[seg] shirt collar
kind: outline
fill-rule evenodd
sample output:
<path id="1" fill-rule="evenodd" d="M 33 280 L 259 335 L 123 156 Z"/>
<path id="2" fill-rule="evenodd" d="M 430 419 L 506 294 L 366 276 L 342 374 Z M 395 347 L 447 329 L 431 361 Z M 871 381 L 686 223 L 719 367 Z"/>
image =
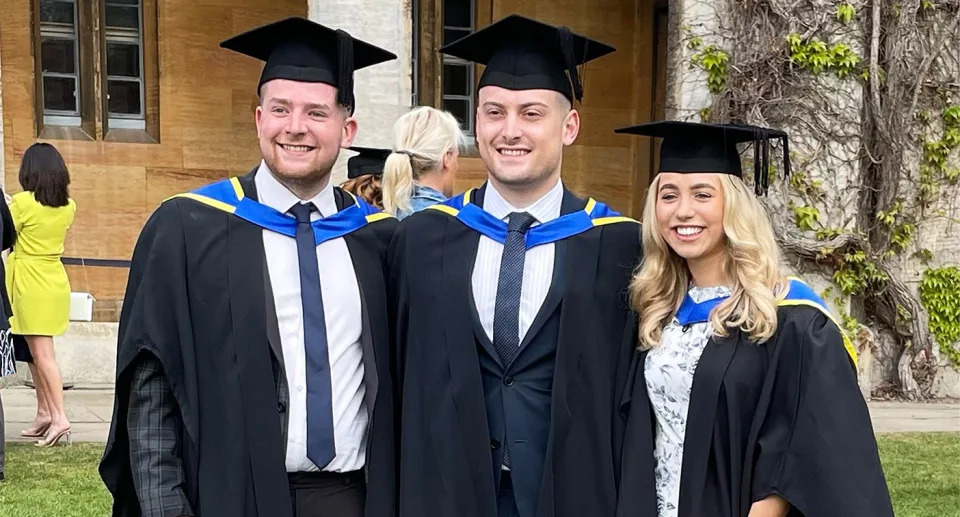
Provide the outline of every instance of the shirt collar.
<path id="1" fill-rule="evenodd" d="M 296 204 L 304 201 L 300 199 L 277 180 L 263 160 L 258 169 L 254 179 L 257 191 L 259 202 L 280 212 L 285 213 Z M 328 182 L 327 186 L 314 197 L 306 201 L 313 203 L 324 217 L 338 212 L 334 196 L 332 183 Z"/>
<path id="2" fill-rule="evenodd" d="M 504 199 L 491 182 L 487 182 L 487 186 L 484 197 L 483 209 L 499 219 L 506 220 L 511 212 L 526 212 L 533 216 L 540 225 L 559 217 L 563 195 L 563 185 L 559 179 L 553 188 L 542 197 L 524 209 L 516 208 Z"/>

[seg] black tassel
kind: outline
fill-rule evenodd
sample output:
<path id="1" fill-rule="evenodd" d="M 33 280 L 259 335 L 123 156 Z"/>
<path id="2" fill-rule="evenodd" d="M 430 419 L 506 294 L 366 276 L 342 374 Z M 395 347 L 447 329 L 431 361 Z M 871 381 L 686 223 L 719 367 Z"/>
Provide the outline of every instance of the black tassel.
<path id="1" fill-rule="evenodd" d="M 790 160 L 790 153 L 789 148 L 788 137 L 785 135 L 781 137 L 781 139 L 783 144 L 782 149 L 783 154 L 784 174 L 785 178 L 789 178 L 791 173 Z"/>
<path id="2" fill-rule="evenodd" d="M 349 107 L 352 114 L 354 105 L 353 84 L 354 61 L 353 48 L 353 38 L 345 31 L 337 29 L 338 61 L 338 89 L 337 102 L 342 106 Z"/>
<path id="3" fill-rule="evenodd" d="M 573 35 L 569 28 L 565 26 L 560 26 L 558 31 L 560 48 L 565 64 L 570 76 L 574 99 L 579 102 L 582 101 L 583 91 L 579 76 L 576 59 L 574 53 Z"/>
<path id="4" fill-rule="evenodd" d="M 769 134 L 764 131 L 762 135 L 762 166 L 760 175 L 763 192 L 765 195 L 768 191 L 769 179 L 769 173 L 770 163 L 769 159 L 770 141 Z"/>
<path id="5" fill-rule="evenodd" d="M 753 144 L 754 150 L 754 165 L 755 171 L 754 182 L 755 192 L 758 196 L 762 195 L 762 188 L 760 175 L 758 171 L 759 171 L 761 159 L 761 151 L 760 147 L 761 143 L 761 136 L 758 129 L 754 129 L 754 140 Z"/>

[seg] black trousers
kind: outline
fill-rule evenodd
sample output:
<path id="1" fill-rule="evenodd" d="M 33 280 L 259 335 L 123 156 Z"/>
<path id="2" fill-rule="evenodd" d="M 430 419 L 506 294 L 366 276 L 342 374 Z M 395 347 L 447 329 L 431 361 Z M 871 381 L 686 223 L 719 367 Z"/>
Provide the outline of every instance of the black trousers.
<path id="1" fill-rule="evenodd" d="M 498 513 L 498 517 L 519 517 L 519 511 L 516 504 L 514 494 L 511 473 L 505 470 L 501 472 L 500 484 L 497 495 Z"/>
<path id="2" fill-rule="evenodd" d="M 315 472 L 305 473 L 288 473 L 294 517 L 363 517 L 366 492 L 365 478 L 362 470 L 346 473 Z"/>

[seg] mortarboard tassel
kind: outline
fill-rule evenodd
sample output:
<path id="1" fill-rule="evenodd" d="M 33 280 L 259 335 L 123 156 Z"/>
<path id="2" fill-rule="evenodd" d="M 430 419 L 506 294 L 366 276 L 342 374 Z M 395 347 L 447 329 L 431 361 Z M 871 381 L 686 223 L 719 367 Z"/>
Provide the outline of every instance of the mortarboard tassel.
<path id="1" fill-rule="evenodd" d="M 558 31 L 559 43 L 564 62 L 569 73 L 573 92 L 573 96 L 576 101 L 582 102 L 583 90 L 580 80 L 575 56 L 573 46 L 573 35 L 569 28 L 565 26 L 559 26 Z"/>
<path id="2" fill-rule="evenodd" d="M 762 187 L 764 195 L 766 195 L 768 190 L 770 161 L 769 159 L 770 143 L 769 133 L 763 130 L 762 135 L 762 167 L 760 173 Z"/>
<path id="3" fill-rule="evenodd" d="M 354 103 L 353 88 L 354 54 L 353 56 L 353 38 L 345 31 L 337 29 L 338 63 L 338 90 L 337 101 L 340 105 L 352 108 Z"/>
<path id="4" fill-rule="evenodd" d="M 754 139 L 753 143 L 754 153 L 754 180 L 755 194 L 759 196 L 762 195 L 762 189 L 761 180 L 759 172 L 761 165 L 761 151 L 760 147 L 761 143 L 761 137 L 758 129 L 754 129 Z"/>
<path id="5" fill-rule="evenodd" d="M 791 173 L 790 162 L 790 153 L 789 149 L 788 138 L 785 133 L 781 138 L 783 144 L 782 149 L 783 155 L 784 175 L 788 179 Z"/>

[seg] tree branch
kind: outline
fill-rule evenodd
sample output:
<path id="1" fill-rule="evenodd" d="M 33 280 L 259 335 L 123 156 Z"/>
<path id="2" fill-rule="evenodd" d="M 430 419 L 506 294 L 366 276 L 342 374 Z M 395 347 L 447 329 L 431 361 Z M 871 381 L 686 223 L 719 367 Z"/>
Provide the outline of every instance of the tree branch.
<path id="1" fill-rule="evenodd" d="M 934 46 L 935 50 L 927 55 L 923 60 L 918 70 L 917 78 L 914 86 L 910 108 L 907 112 L 909 115 L 915 113 L 921 91 L 930 68 L 946 46 L 951 37 L 955 40 L 957 39 L 957 31 L 960 26 L 960 9 L 957 9 L 956 14 L 951 24 L 941 35 L 938 42 Z"/>

